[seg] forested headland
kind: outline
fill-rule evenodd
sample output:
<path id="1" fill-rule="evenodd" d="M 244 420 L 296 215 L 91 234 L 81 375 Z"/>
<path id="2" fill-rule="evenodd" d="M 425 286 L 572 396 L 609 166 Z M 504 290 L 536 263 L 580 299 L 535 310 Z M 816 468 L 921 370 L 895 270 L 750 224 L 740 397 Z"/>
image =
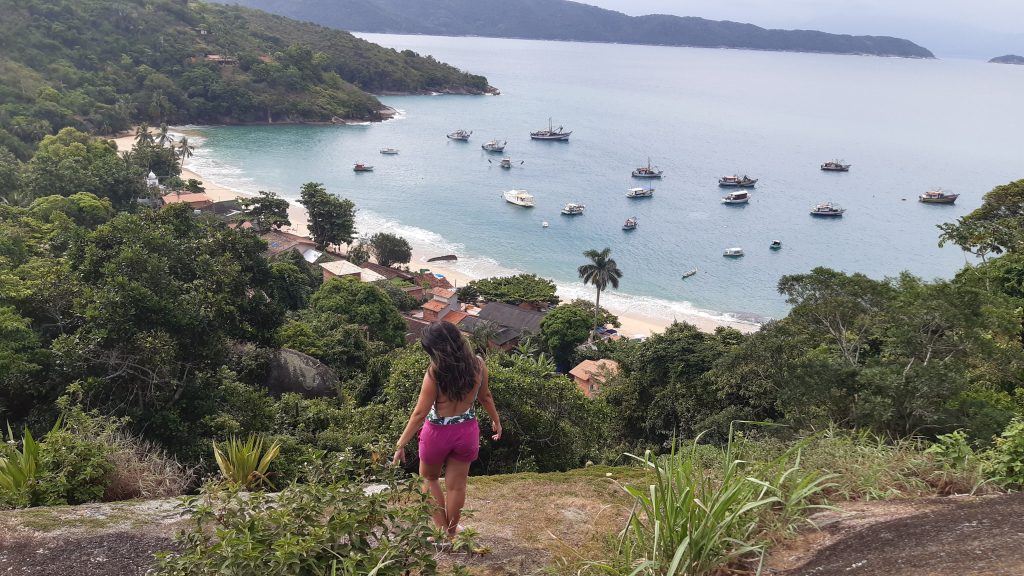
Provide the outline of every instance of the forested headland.
<path id="1" fill-rule="evenodd" d="M 417 0 L 215 0 L 227 4 L 239 4 L 294 18 L 318 23 L 342 30 L 402 34 L 423 34 L 447 36 L 474 36 L 672 46 L 874 55 L 919 58 L 934 58 L 930 51 L 906 39 L 884 36 L 858 36 L 826 33 L 821 31 L 766 29 L 753 24 L 660 14 L 632 16 L 583 3 L 561 0 L 450 0 L 442 2 L 424 2 Z"/>
<path id="2" fill-rule="evenodd" d="M 257 122 L 327 122 L 351 119 L 380 119 L 385 107 L 369 93 L 397 92 L 404 93 L 444 92 L 482 94 L 490 90 L 485 78 L 467 73 L 429 57 L 383 48 L 342 32 L 249 9 L 175 0 L 0 0 L 0 143 L 24 160 L 42 137 L 68 126 L 96 134 L 111 134 L 127 130 L 134 123 L 203 124 Z"/>

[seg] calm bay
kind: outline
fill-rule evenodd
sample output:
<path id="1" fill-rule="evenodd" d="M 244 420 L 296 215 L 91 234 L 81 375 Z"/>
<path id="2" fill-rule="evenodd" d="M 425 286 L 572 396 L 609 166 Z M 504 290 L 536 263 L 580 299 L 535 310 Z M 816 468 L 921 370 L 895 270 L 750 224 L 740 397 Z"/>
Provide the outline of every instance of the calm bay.
<path id="1" fill-rule="evenodd" d="M 556 280 L 563 298 L 593 295 L 575 277 L 584 249 L 609 247 L 625 275 L 618 290 L 601 299 L 613 306 L 660 319 L 689 314 L 752 319 L 783 316 L 788 308 L 775 289 L 778 277 L 824 266 L 879 278 L 907 270 L 926 279 L 951 277 L 967 260 L 957 247 L 938 248 L 938 225 L 969 213 L 992 187 L 1021 177 L 1024 159 L 1020 136 L 1024 131 L 1024 68 L 969 62 L 491 39 L 364 34 L 368 40 L 400 50 L 411 49 L 487 77 L 502 96 L 386 96 L 380 100 L 399 111 L 397 119 L 373 125 L 201 127 L 202 144 L 188 166 L 213 181 L 245 191 L 268 190 L 295 199 L 302 182 L 322 181 L 332 193 L 352 199 L 359 209 L 359 232 L 394 231 L 429 253 L 460 255 L 456 268 L 476 278 L 525 270 Z M 745 173 L 760 179 L 747 206 L 723 206 L 719 176 Z M 645 184 L 629 174 L 649 161 L 666 172 L 651 199 L 627 200 L 626 189 Z M 546 127 L 549 118 L 574 133 L 567 143 L 530 141 L 529 132 Z M 936 186 L 962 194 L 954 206 L 923 205 L 916 196 Z M 815 219 L 807 211 L 823 200 L 840 204 L 848 210 L 841 219 Z M 530 190 L 537 206 L 529 210 L 503 202 L 500 193 L 515 188 Z M 499 155 L 484 152 L 479 145 L 494 138 L 506 141 L 513 169 L 498 168 Z M 838 157 L 853 165 L 849 173 L 822 173 L 820 163 Z M 586 204 L 586 214 L 569 218 L 558 213 L 567 201 Z M 444 135 L 458 128 L 474 131 L 469 143 L 449 141 Z M 744 258 L 722 258 L 723 249 L 743 246 Z M 640 221 L 636 231 L 622 232 L 622 222 L 633 215 Z M 356 161 L 375 165 L 373 173 L 353 173 Z M 395 157 L 378 154 L 385 145 L 401 149 Z M 699 273 L 683 281 L 680 274 L 696 266 Z M 779 252 L 767 248 L 774 238 L 784 242 Z"/>

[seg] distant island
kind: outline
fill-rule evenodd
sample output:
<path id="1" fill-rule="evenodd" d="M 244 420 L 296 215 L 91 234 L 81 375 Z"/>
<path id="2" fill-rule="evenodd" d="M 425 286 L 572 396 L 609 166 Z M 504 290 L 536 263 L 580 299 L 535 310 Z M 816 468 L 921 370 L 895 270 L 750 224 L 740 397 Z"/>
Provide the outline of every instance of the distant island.
<path id="1" fill-rule="evenodd" d="M 993 58 L 989 60 L 989 63 L 1008 64 L 1024 65 L 1024 57 L 1018 55 L 1014 55 L 1005 55 Z"/>
<path id="2" fill-rule="evenodd" d="M 420 0 L 213 0 L 226 3 L 238 4 L 339 29 L 364 32 L 453 36 L 475 36 L 655 45 L 887 56 L 914 58 L 934 58 L 932 52 L 908 40 L 884 36 L 858 36 L 831 34 L 818 31 L 765 29 L 751 24 L 667 15 L 630 16 L 617 12 L 566 0 L 447 0 L 443 2 L 424 2 Z"/>

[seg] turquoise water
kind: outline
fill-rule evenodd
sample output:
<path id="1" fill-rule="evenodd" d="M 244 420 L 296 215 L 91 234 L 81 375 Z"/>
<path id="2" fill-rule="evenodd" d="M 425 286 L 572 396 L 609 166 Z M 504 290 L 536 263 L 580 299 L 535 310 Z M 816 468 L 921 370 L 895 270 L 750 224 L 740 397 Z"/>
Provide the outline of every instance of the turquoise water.
<path id="1" fill-rule="evenodd" d="M 926 278 L 949 277 L 966 262 L 957 247 L 938 248 L 936 225 L 969 213 L 992 187 L 1024 176 L 1024 106 L 1024 68 L 965 61 L 926 61 L 847 56 L 421 36 L 362 35 L 384 45 L 421 52 L 485 76 L 503 92 L 499 97 L 429 96 L 385 97 L 381 100 L 401 112 L 395 120 L 375 125 L 214 127 L 202 129 L 204 140 L 190 166 L 210 179 L 248 191 L 266 189 L 294 199 L 302 182 L 317 181 L 357 203 L 361 234 L 386 229 L 399 232 L 430 253 L 458 253 L 458 269 L 477 277 L 527 270 L 556 280 L 564 297 L 591 293 L 575 277 L 584 249 L 610 247 L 624 275 L 619 290 L 609 295 L 609 304 L 659 318 L 688 313 L 742 317 L 782 316 L 788 308 L 774 288 L 779 277 L 822 265 L 881 278 L 907 270 Z M 749 206 L 722 206 L 718 176 L 737 173 L 760 178 Z M 643 184 L 629 174 L 649 159 L 666 172 L 652 199 L 629 200 L 624 191 Z M 548 116 L 574 133 L 568 143 L 530 141 L 528 132 L 547 126 Z M 503 171 L 479 145 L 493 138 L 506 139 L 515 168 Z M 916 196 L 936 186 L 962 194 L 955 206 L 921 205 Z M 848 209 L 844 219 L 812 219 L 807 210 L 820 201 L 834 201 Z M 527 210 L 501 201 L 502 191 L 523 188 L 535 195 L 537 207 Z M 854 165 L 850 173 L 823 173 L 818 164 L 839 157 Z M 558 214 L 565 202 L 583 202 L 587 213 L 575 219 Z M 460 127 L 474 132 L 468 144 L 448 141 L 444 135 Z M 742 259 L 723 259 L 721 251 L 734 245 L 746 249 Z M 626 233 L 620 225 L 630 215 L 639 218 L 639 229 Z M 376 165 L 374 173 L 353 174 L 355 161 Z M 385 145 L 401 149 L 397 157 L 378 154 Z M 679 275 L 695 266 L 701 272 L 683 281 Z M 767 248 L 773 238 L 785 246 L 775 253 Z"/>

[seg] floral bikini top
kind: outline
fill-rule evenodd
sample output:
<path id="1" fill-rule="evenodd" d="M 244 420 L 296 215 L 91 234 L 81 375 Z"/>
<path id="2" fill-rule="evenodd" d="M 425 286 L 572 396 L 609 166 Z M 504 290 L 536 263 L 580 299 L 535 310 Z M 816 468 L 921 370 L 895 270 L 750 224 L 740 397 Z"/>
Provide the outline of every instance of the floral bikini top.
<path id="1" fill-rule="evenodd" d="M 467 410 L 460 414 L 452 416 L 438 416 L 436 410 L 436 399 L 427 416 L 426 420 L 435 425 L 439 425 L 443 426 L 459 424 L 471 420 L 475 419 L 475 412 L 474 408 L 479 391 L 482 386 L 482 382 L 477 385 L 473 398 L 473 402 Z"/>

